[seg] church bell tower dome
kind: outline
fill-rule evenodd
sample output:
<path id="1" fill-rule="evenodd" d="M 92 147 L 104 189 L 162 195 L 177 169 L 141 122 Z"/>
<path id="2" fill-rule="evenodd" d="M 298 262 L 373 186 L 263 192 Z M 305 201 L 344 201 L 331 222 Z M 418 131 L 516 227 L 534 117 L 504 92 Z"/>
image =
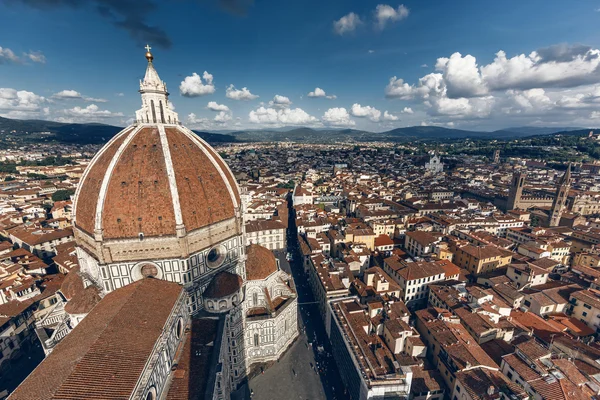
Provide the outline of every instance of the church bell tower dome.
<path id="1" fill-rule="evenodd" d="M 171 109 L 166 85 L 160 78 L 153 64 L 154 58 L 147 45 L 147 69 L 140 86 L 142 108 L 136 112 L 135 122 L 114 136 L 93 158 L 82 177 L 76 195 L 73 218 L 75 234 L 79 246 L 101 263 L 142 260 L 170 257 L 183 257 L 212 247 L 225 240 L 242 234 L 241 203 L 238 186 L 232 173 L 224 161 L 210 145 L 180 123 L 177 113 Z"/>

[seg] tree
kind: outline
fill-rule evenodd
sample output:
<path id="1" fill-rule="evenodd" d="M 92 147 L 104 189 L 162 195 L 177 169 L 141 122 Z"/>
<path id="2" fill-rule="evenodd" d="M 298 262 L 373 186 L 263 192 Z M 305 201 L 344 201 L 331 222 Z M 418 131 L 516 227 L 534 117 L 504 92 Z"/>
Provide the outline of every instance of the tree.
<path id="1" fill-rule="evenodd" d="M 69 200 L 70 196 L 74 194 L 74 190 L 73 189 L 70 189 L 66 190 L 59 190 L 54 193 L 53 192 L 52 199 L 54 202 L 61 201 Z"/>

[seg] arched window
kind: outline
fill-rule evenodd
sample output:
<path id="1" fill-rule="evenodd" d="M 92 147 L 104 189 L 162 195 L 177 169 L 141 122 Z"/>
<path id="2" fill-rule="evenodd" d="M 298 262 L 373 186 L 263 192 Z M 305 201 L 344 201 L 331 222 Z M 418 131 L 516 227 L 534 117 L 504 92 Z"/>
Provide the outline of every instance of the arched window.
<path id="1" fill-rule="evenodd" d="M 183 331 L 183 318 L 179 318 L 176 329 L 176 335 L 177 339 L 181 339 Z M 287 321 L 286 322 L 287 324 Z"/>
<path id="2" fill-rule="evenodd" d="M 163 106 L 162 100 L 159 101 L 161 122 L 164 124 L 165 122 Z"/>
<path id="3" fill-rule="evenodd" d="M 155 387 L 151 387 L 148 391 L 146 395 L 145 400 L 155 400 L 157 399 L 157 395 Z"/>
<path id="4" fill-rule="evenodd" d="M 259 336 L 258 334 L 254 334 L 254 346 L 257 347 L 259 346 Z"/>
<path id="5" fill-rule="evenodd" d="M 154 105 L 154 100 L 151 100 L 151 108 L 153 119 L 153 123 L 155 123 L 157 122 L 156 115 L 156 111 Z"/>
<path id="6" fill-rule="evenodd" d="M 256 307 L 259 305 L 258 302 L 258 293 L 254 292 L 256 293 L 253 293 L 253 306 Z"/>

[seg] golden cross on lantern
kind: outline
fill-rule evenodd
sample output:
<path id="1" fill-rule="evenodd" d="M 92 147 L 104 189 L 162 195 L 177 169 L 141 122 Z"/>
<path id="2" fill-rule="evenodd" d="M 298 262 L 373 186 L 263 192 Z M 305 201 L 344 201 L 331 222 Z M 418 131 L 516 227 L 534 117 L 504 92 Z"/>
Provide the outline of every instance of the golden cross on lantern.
<path id="1" fill-rule="evenodd" d="M 148 44 L 145 46 L 145 49 L 148 51 L 146 52 L 150 52 L 151 48 Z"/>

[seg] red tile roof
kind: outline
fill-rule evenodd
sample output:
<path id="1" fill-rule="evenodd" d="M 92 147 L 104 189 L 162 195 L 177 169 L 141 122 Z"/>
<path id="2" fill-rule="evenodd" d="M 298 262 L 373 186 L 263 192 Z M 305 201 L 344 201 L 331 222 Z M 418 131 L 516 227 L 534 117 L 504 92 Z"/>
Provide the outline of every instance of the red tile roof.
<path id="1" fill-rule="evenodd" d="M 148 278 L 133 283 L 108 294 L 72 332 L 55 347 L 53 351 L 21 384 L 11 395 L 11 400 L 54 399 L 81 399 L 98 400 L 125 399 L 129 398 L 168 319 L 183 290 L 179 284 Z"/>

